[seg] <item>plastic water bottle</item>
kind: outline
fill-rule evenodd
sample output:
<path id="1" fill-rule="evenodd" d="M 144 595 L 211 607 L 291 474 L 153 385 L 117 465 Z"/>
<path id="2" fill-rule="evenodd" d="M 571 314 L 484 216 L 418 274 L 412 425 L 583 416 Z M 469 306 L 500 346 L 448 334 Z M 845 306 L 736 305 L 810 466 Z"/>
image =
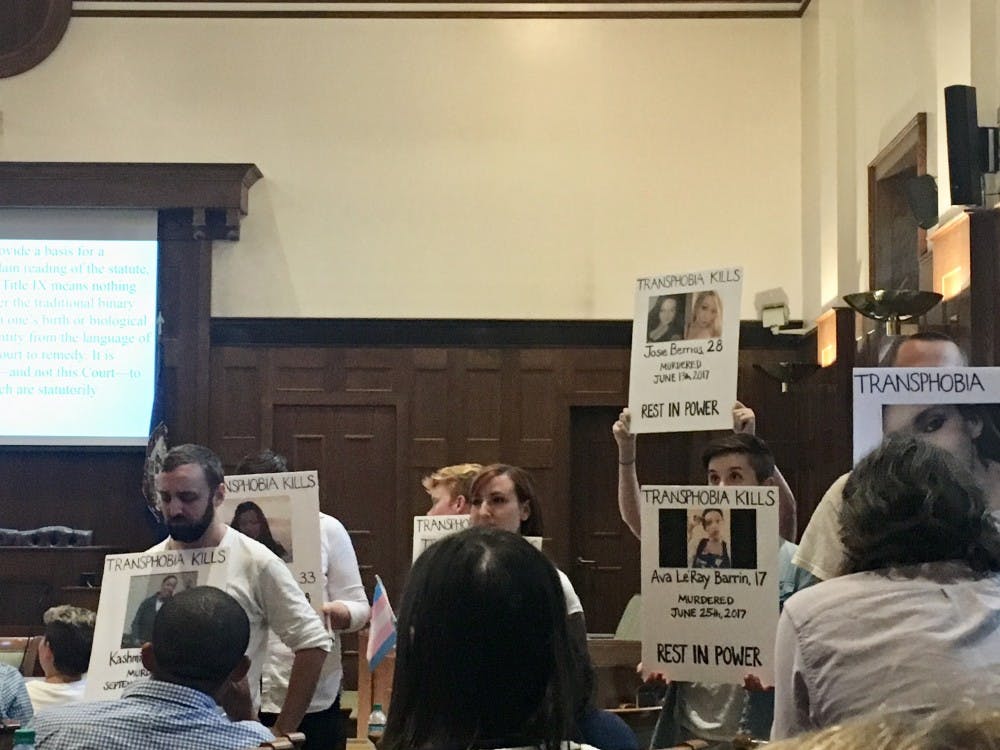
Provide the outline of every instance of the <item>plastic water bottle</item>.
<path id="1" fill-rule="evenodd" d="M 376 748 L 380 748 L 385 728 L 386 720 L 386 716 L 380 703 L 374 704 L 368 720 L 367 734 L 369 739 Z"/>
<path id="2" fill-rule="evenodd" d="M 35 731 L 32 729 L 18 729 L 14 731 L 13 740 L 13 750 L 35 750 Z"/>

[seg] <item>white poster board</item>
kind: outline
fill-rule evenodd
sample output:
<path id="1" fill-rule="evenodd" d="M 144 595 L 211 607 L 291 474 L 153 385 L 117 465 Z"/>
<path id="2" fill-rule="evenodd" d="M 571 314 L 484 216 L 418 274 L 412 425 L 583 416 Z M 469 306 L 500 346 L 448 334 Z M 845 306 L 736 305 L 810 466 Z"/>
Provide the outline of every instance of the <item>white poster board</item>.
<path id="1" fill-rule="evenodd" d="M 743 684 L 745 675 L 756 675 L 764 685 L 773 684 L 773 652 L 779 610 L 778 573 L 777 487 L 645 486 L 641 488 L 642 518 L 641 563 L 642 583 L 642 661 L 645 671 L 664 673 L 668 680 Z"/>
<path id="2" fill-rule="evenodd" d="M 452 515 L 418 516 L 414 517 L 413 534 L 412 562 L 414 562 L 425 549 L 435 542 L 445 537 L 469 527 L 469 515 L 464 515 Z"/>
<path id="3" fill-rule="evenodd" d="M 169 597 L 194 586 L 211 585 L 224 590 L 228 576 L 227 560 L 229 551 L 225 546 L 195 550 L 172 550 L 106 556 L 101 591 L 85 694 L 85 700 L 116 699 L 127 685 L 149 674 L 141 665 L 140 646 L 151 637 L 152 622 L 159 605 Z"/>
<path id="4" fill-rule="evenodd" d="M 413 546 L 413 551 L 411 563 L 416 561 L 420 554 L 435 542 L 450 535 L 470 527 L 470 515 L 453 515 L 419 516 L 414 517 Z M 543 537 L 525 536 L 523 538 L 541 552 Z"/>
<path id="5" fill-rule="evenodd" d="M 319 519 L 319 490 L 318 473 L 314 470 L 296 472 L 225 476 L 226 493 L 224 501 L 217 510 L 218 518 L 238 530 L 245 524 L 256 522 L 256 528 L 250 525 L 248 535 L 262 542 L 284 560 L 309 601 L 318 612 L 322 608 L 324 583 L 321 558 Z M 234 523 L 239 509 L 239 526 Z M 264 515 L 262 522 L 256 508 Z M 271 541 L 265 541 L 268 533 Z"/>
<path id="6" fill-rule="evenodd" d="M 962 460 L 977 454 L 985 466 L 1000 460 L 1000 368 L 856 368 L 853 372 L 853 410 L 854 414 L 853 451 L 855 464 L 878 446 L 885 434 L 907 434 L 925 439 L 953 453 Z"/>
<path id="7" fill-rule="evenodd" d="M 743 268 L 735 267 L 638 279 L 636 283 L 629 393 L 632 433 L 643 433 L 726 429 L 731 427 L 731 408 L 736 399 L 739 332 Z"/>

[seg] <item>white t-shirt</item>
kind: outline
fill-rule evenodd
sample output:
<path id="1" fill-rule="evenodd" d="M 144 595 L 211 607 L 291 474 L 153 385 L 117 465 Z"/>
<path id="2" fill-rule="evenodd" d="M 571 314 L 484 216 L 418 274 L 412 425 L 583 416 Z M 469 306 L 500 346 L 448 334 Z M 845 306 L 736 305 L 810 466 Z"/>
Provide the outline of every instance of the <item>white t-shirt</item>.
<path id="1" fill-rule="evenodd" d="M 320 512 L 321 569 L 324 576 L 325 601 L 341 601 L 350 612 L 350 623 L 345 632 L 355 632 L 367 623 L 370 615 L 370 607 L 360 576 L 356 554 L 347 531 L 336 518 Z M 286 697 L 289 677 L 294 655 L 272 631 L 268 641 L 268 659 L 263 671 L 261 710 L 268 713 L 279 713 Z M 325 710 L 332 705 L 340 691 L 343 674 L 340 639 L 334 632 L 332 649 L 325 662 L 307 712 L 311 713 Z"/>
<path id="2" fill-rule="evenodd" d="M 840 539 L 840 529 L 839 516 L 843 501 L 843 490 L 850 473 L 846 473 L 833 482 L 816 507 L 803 534 L 793 560 L 794 564 L 806 570 L 819 579 L 828 580 L 839 575 L 844 559 L 844 549 Z"/>
<path id="3" fill-rule="evenodd" d="M 86 676 L 77 681 L 66 683 L 47 683 L 44 678 L 25 679 L 27 689 L 35 714 L 48 707 L 83 701 L 86 681 Z"/>
<path id="4" fill-rule="evenodd" d="M 251 662 L 248 678 L 249 687 L 255 710 L 260 708 L 260 682 L 267 651 L 268 630 L 272 629 L 293 652 L 311 648 L 319 648 L 329 652 L 333 645 L 320 617 L 309 604 L 285 563 L 265 546 L 227 526 L 225 534 L 218 547 L 230 550 L 228 579 L 224 590 L 235 598 L 245 610 L 250 622 L 250 640 L 246 653 Z M 152 552 L 166 550 L 169 538 L 148 550 Z"/>
<path id="5" fill-rule="evenodd" d="M 570 580 L 567 575 L 557 568 L 556 571 L 558 574 L 566 602 L 567 612 L 567 617 L 584 611 L 580 600 Z"/>

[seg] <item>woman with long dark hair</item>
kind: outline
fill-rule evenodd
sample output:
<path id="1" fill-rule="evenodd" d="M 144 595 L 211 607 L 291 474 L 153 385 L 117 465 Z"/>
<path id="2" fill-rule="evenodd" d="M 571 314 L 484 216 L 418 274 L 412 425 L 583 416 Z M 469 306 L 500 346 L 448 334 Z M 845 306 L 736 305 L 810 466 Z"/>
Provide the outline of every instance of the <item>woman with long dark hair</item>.
<path id="1" fill-rule="evenodd" d="M 287 551 L 281 543 L 274 539 L 267 519 L 261 508 L 254 501 L 245 501 L 236 506 L 231 527 L 264 545 L 285 562 L 289 561 L 289 556 Z"/>
<path id="2" fill-rule="evenodd" d="M 569 578 L 560 570 L 554 569 L 558 576 L 565 600 L 573 674 L 575 731 L 572 736 L 604 750 L 637 750 L 638 741 L 635 735 L 619 717 L 596 708 L 592 701 L 594 677 L 587 644 L 587 633 L 583 607 Z M 531 476 L 522 468 L 504 464 L 494 464 L 483 468 L 473 480 L 470 489 L 470 522 L 473 527 L 495 528 L 528 537 L 541 537 L 543 533 L 541 506 Z"/>
<path id="3" fill-rule="evenodd" d="M 647 342 L 677 341 L 684 337 L 684 312 L 685 294 L 661 295 L 656 297 L 647 317 Z"/>
<path id="4" fill-rule="evenodd" d="M 398 638 L 392 698 L 383 744 L 384 750 L 477 750 L 487 748 L 541 748 L 559 750 L 571 731 L 573 698 L 565 602 L 554 566 L 537 550 L 516 534 L 489 528 L 472 528 L 436 542 L 418 557 L 405 590 L 397 624 Z"/>

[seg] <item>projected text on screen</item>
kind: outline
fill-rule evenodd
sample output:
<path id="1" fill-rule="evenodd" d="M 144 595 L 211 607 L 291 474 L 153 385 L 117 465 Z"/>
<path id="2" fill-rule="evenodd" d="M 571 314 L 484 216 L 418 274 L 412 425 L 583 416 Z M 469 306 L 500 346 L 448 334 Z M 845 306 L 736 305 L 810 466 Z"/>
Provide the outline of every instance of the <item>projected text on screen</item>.
<path id="1" fill-rule="evenodd" d="M 0 239 L 0 444 L 144 444 L 148 431 L 155 381 L 157 247 L 155 240 L 100 240 Z"/>

